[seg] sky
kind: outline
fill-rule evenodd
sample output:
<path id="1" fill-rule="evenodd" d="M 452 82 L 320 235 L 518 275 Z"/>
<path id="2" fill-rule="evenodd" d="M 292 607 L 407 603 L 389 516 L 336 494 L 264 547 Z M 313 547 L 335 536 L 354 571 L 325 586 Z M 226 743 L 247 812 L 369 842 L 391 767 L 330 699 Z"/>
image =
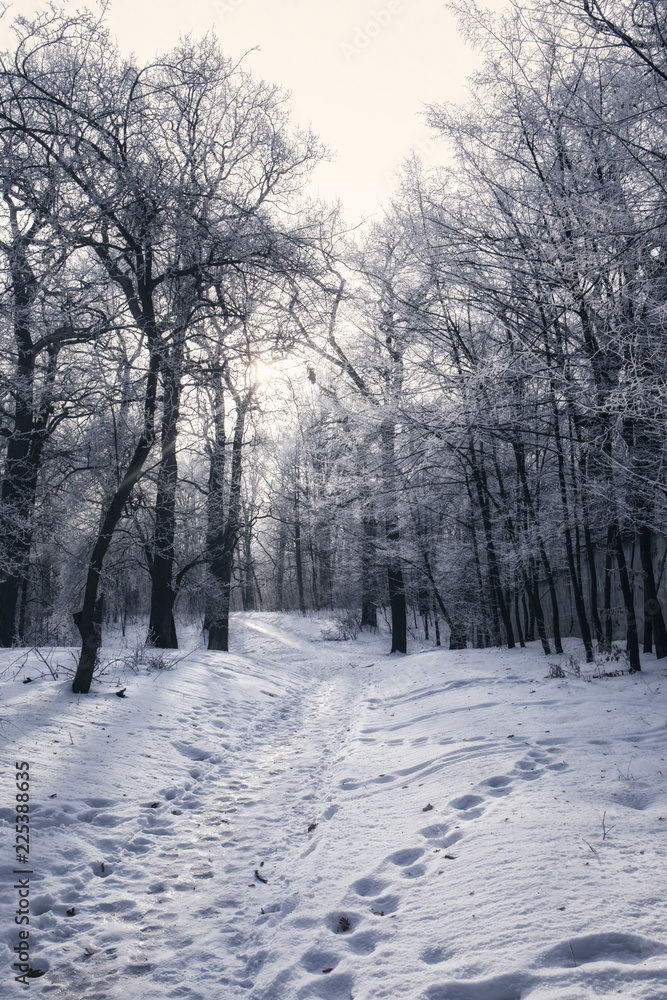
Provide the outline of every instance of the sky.
<path id="1" fill-rule="evenodd" d="M 424 119 L 425 106 L 432 102 L 464 100 L 468 78 L 480 59 L 463 41 L 458 32 L 456 18 L 442 0 L 189 0 L 185 3 L 166 0 L 111 0 L 108 23 L 122 51 L 144 60 L 172 47 L 182 33 L 198 37 L 213 29 L 226 53 L 238 58 L 247 53 L 245 65 L 254 74 L 290 91 L 295 120 L 302 125 L 310 124 L 335 158 L 316 168 L 313 191 L 330 202 L 340 198 L 347 222 L 352 225 L 379 213 L 391 194 L 402 162 L 414 147 L 431 163 L 444 155 Z M 35 12 L 37 3 L 16 0 L 0 25 L 1 47 L 10 45 L 10 24 L 13 14 Z M 485 6 L 501 7 L 501 0 L 493 0 Z"/>

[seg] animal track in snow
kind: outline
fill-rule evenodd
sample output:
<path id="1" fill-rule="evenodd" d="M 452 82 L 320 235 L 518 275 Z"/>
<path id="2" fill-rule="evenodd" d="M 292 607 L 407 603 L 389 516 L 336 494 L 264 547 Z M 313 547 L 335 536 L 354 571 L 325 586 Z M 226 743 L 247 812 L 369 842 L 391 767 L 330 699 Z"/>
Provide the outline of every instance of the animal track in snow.
<path id="1" fill-rule="evenodd" d="M 400 903 L 400 897 L 392 894 L 387 894 L 387 895 L 374 898 L 373 901 L 373 912 L 379 914 L 388 915 L 396 912 Z"/>
<path id="2" fill-rule="evenodd" d="M 321 976 L 302 987 L 297 995 L 300 1000 L 312 1000 L 316 998 L 323 1000 L 347 1000 L 351 997 L 354 983 L 352 976 L 347 973 L 336 974 L 334 971 L 332 974 Z"/>
<path id="3" fill-rule="evenodd" d="M 353 883 L 351 887 L 356 894 L 363 897 L 374 897 L 379 895 L 383 890 L 389 886 L 389 883 L 375 876 L 369 876 L 358 880 Z"/>
<path id="4" fill-rule="evenodd" d="M 562 942 L 545 953 L 542 957 L 540 964 L 550 967 L 560 967 L 569 968 L 573 966 L 573 959 L 579 965 L 597 962 L 613 962 L 623 964 L 637 964 L 653 956 L 667 953 L 667 946 L 657 941 L 633 934 L 617 932 L 604 932 L 570 939 Z"/>
<path id="5" fill-rule="evenodd" d="M 339 955 L 329 951 L 313 948 L 301 956 L 300 963 L 308 972 L 315 973 L 322 973 L 323 969 L 328 968 L 334 968 L 341 960 Z"/>
<path id="6" fill-rule="evenodd" d="M 448 825 L 444 823 L 438 823 L 423 828 L 418 831 L 420 835 L 426 839 L 431 840 L 446 836 L 449 829 Z"/>
<path id="7" fill-rule="evenodd" d="M 328 913 L 324 919 L 325 926 L 334 934 L 354 932 L 362 919 L 359 914 L 346 910 L 338 910 Z M 345 925 L 346 930 L 342 930 Z"/>
<path id="8" fill-rule="evenodd" d="M 482 804 L 484 799 L 480 796 L 469 794 L 457 798 L 450 801 L 449 805 L 460 811 L 468 811 Z"/>
<path id="9" fill-rule="evenodd" d="M 449 805 L 455 809 L 461 814 L 458 818 L 466 821 L 478 818 L 484 813 L 483 802 L 484 804 L 484 797 L 477 795 L 469 794 L 450 800 Z"/>
<path id="10" fill-rule="evenodd" d="M 187 758 L 194 761 L 206 761 L 215 757 L 215 751 L 205 749 L 191 744 L 187 744 L 180 741 L 172 741 L 172 746 L 180 753 Z M 210 762 L 219 762 L 219 759 Z"/>
<path id="11" fill-rule="evenodd" d="M 429 987 L 423 995 L 423 1000 L 521 1000 L 524 995 L 523 989 L 518 985 L 516 976 L 506 975 L 484 980 L 472 981 L 457 981 Z"/>
<path id="12" fill-rule="evenodd" d="M 374 951 L 377 944 L 383 939 L 383 935 L 371 930 L 367 930 L 353 934 L 346 939 L 346 943 L 350 951 L 360 955 L 369 955 Z"/>
<path id="13" fill-rule="evenodd" d="M 441 946 L 432 946 L 424 949 L 420 955 L 421 961 L 429 965 L 434 965 L 446 961 L 451 957 L 451 953 Z"/>
<path id="14" fill-rule="evenodd" d="M 511 778 L 505 775 L 492 776 L 480 783 L 488 787 L 490 795 L 497 797 L 506 796 L 512 791 Z"/>
<path id="15" fill-rule="evenodd" d="M 423 856 L 424 852 L 422 848 L 409 848 L 395 852 L 389 856 L 386 860 L 400 867 L 408 867 L 414 864 L 419 858 Z"/>

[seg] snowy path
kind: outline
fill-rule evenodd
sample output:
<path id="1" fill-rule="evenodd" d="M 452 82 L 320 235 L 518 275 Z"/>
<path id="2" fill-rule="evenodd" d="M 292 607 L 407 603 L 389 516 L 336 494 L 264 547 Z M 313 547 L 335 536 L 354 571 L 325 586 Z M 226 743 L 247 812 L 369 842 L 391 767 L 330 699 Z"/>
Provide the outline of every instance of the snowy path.
<path id="1" fill-rule="evenodd" d="M 30 760 L 32 779 L 32 965 L 47 972 L 25 988 L 5 978 L 11 998 L 26 992 L 75 1000 L 188 998 L 192 1000 L 399 1000 L 580 1000 L 619 995 L 630 1000 L 664 1000 L 667 996 L 667 789 L 666 782 L 667 700 L 660 690 L 666 668 L 650 659 L 641 678 L 546 680 L 547 665 L 535 650 L 450 652 L 423 649 L 406 658 L 386 657 L 383 637 L 366 636 L 353 643 L 321 642 L 320 623 L 283 615 L 236 615 L 233 655 L 194 651 L 169 670 L 109 673 L 88 698 L 75 699 L 61 681 L 20 682 L 40 665 L 34 656 L 13 682 L 5 678 L 2 716 L 11 767 L 16 754 Z M 8 970 L 17 929 L 6 919 L 14 904 L 7 850 L 2 849 L 1 942 Z M 0 829 L 7 844 L 14 815 L 1 808 Z"/>

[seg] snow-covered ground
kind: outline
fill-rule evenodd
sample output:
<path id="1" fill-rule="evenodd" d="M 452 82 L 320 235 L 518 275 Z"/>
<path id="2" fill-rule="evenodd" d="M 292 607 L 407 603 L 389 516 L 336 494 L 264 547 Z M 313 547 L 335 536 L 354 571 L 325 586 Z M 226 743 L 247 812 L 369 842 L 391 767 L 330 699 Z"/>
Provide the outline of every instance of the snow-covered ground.
<path id="1" fill-rule="evenodd" d="M 161 669 L 150 663 L 112 663 L 88 696 L 76 697 L 62 668 L 56 681 L 36 652 L 4 651 L 0 657 L 2 768 L 0 924 L 0 996 L 40 995 L 76 1000 L 189 998 L 193 1000 L 399 1000 L 575 1000 L 619 996 L 626 1000 L 664 1000 L 667 996 L 667 666 L 646 656 L 641 676 L 547 678 L 550 663 L 568 667 L 566 656 L 545 658 L 538 649 L 448 652 L 417 644 L 409 657 L 386 656 L 386 635 L 335 643 L 322 640 L 323 621 L 260 613 L 233 617 L 234 654 L 207 653 L 192 633 L 173 666 Z M 24 985 L 14 982 L 17 895 L 14 854 L 14 766 L 23 759 L 30 764 L 30 966 L 46 973 Z M 67 650 L 40 651 L 52 666 L 73 664 Z"/>

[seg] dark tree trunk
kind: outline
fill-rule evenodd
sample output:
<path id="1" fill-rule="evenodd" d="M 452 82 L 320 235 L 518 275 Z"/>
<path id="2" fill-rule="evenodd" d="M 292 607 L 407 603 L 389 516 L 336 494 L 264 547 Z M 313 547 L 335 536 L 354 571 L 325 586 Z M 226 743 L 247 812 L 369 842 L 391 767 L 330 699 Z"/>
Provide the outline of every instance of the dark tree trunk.
<path id="1" fill-rule="evenodd" d="M 519 593 L 515 589 L 514 596 L 514 611 L 516 624 L 520 647 L 525 648 L 525 642 L 521 624 L 519 601 Z"/>
<path id="2" fill-rule="evenodd" d="M 520 481 L 527 515 L 535 526 L 537 531 L 539 555 L 545 574 L 549 590 L 552 612 L 552 624 L 555 650 L 558 654 L 563 652 L 560 628 L 560 621 L 559 608 L 556 589 L 551 566 L 539 528 L 527 479 L 523 444 L 515 441 L 513 445 L 518 476 Z M 546 655 L 550 655 L 550 650 L 545 631 L 544 618 L 538 591 L 536 572 L 532 571 L 533 584 L 530 589 L 525 584 L 531 604 L 531 613 L 534 615 L 541 641 Z M 530 599 L 531 590 L 533 595 Z"/>
<path id="3" fill-rule="evenodd" d="M 164 394 L 161 445 L 161 455 L 155 511 L 155 524 L 150 569 L 152 583 L 150 616 L 147 643 L 158 648 L 178 648 L 174 614 L 175 590 L 173 584 L 176 491 L 178 476 L 176 449 L 180 400 L 183 339 L 180 338 L 162 365 L 162 381 Z"/>
<path id="4" fill-rule="evenodd" d="M 311 586 L 312 606 L 317 610 L 321 610 L 322 604 L 320 600 L 318 566 L 318 559 L 315 552 L 315 547 L 313 543 L 312 534 L 308 546 L 308 552 L 310 557 L 311 573 Z"/>
<path id="5" fill-rule="evenodd" d="M 112 539 L 114 531 L 121 517 L 154 443 L 158 377 L 160 362 L 155 336 L 149 339 L 149 365 L 144 403 L 144 423 L 143 430 L 128 468 L 107 509 L 90 559 L 86 581 L 83 606 L 77 625 L 81 636 L 82 648 L 72 688 L 74 693 L 89 693 L 99 648 L 99 641 L 94 622 L 94 613 L 103 562 Z"/>
<path id="6" fill-rule="evenodd" d="M 547 636 L 543 610 L 539 593 L 539 582 L 533 568 L 532 570 L 532 577 L 526 574 L 524 582 L 525 589 L 528 596 L 530 611 L 531 609 L 531 626 L 534 624 L 537 628 L 538 633 L 545 655 L 550 655 L 551 651 Z"/>
<path id="7" fill-rule="evenodd" d="M 276 602 L 277 610 L 283 610 L 284 606 L 284 593 L 285 556 L 287 541 L 287 526 L 282 519 L 279 526 L 278 547 L 276 570 Z"/>
<path id="8" fill-rule="evenodd" d="M 614 545 L 614 527 L 610 524 L 607 529 L 607 534 L 605 554 L 604 608 L 604 643 L 601 648 L 607 652 L 611 652 L 613 637 L 613 622 L 611 604 Z"/>
<path id="9" fill-rule="evenodd" d="M 471 446 L 472 470 L 477 492 L 485 538 L 489 578 L 493 601 L 500 614 L 506 634 L 507 648 L 514 648 L 515 643 L 510 614 L 505 600 L 501 583 L 500 572 L 494 542 L 488 490 L 485 471 L 483 466 L 484 458 L 483 453 L 478 459 L 473 446 Z"/>
<path id="10" fill-rule="evenodd" d="M 593 662 L 594 656 L 590 627 L 587 619 L 580 580 L 577 575 L 575 556 L 570 527 L 570 520 L 564 456 L 560 430 L 558 410 L 552 382 L 551 388 L 554 419 L 554 434 L 557 457 L 558 474 L 567 562 L 577 615 L 585 649 L 587 662 Z"/>
<path id="11" fill-rule="evenodd" d="M 667 656 L 667 636 L 663 614 L 658 596 L 653 565 L 652 546 L 652 532 L 648 526 L 644 525 L 639 528 L 638 535 L 640 556 L 644 578 L 644 626 L 645 648 L 647 632 L 654 639 L 656 657 L 659 659 Z"/>
<path id="12" fill-rule="evenodd" d="M 440 608 L 443 617 L 450 629 L 450 650 L 467 649 L 467 635 L 465 629 L 459 624 L 454 622 L 445 604 L 436 584 L 427 551 L 422 548 L 422 555 L 425 571 L 432 588 L 435 600 Z M 436 627 L 437 633 L 439 636 L 439 629 L 436 616 Z"/>
<path id="13" fill-rule="evenodd" d="M 652 614 L 650 606 L 647 601 L 645 592 L 644 595 L 644 623 L 643 646 L 643 653 L 651 653 L 653 650 L 653 637 Z"/>
<path id="14" fill-rule="evenodd" d="M 247 523 L 244 527 L 242 535 L 242 562 L 243 572 L 242 595 L 243 611 L 254 611 L 256 608 L 254 578 L 254 572 L 252 554 L 252 527 L 251 523 Z"/>
<path id="15" fill-rule="evenodd" d="M 598 586 L 597 571 L 595 563 L 595 553 L 590 528 L 587 523 L 584 529 L 584 538 L 586 553 L 586 558 L 589 575 L 589 598 L 591 609 L 591 615 L 594 626 L 599 649 L 603 643 L 603 630 L 598 608 Z M 586 508 L 584 505 L 584 517 L 588 517 Z"/>
<path id="16" fill-rule="evenodd" d="M 627 626 L 627 648 L 630 664 L 630 672 L 639 672 L 641 668 L 636 618 L 635 613 L 633 593 L 624 552 L 621 533 L 617 523 L 612 526 L 614 548 L 625 609 Z"/>
<path id="17" fill-rule="evenodd" d="M 485 624 L 477 629 L 480 639 L 478 640 L 479 648 L 485 648 L 490 644 L 488 632 L 486 625 L 489 619 L 482 570 L 474 513 L 473 514 L 474 502 L 469 477 L 466 470 L 465 475 L 466 487 L 471 507 L 470 529 L 472 542 L 473 556 L 479 598 L 479 604 L 482 620 Z"/>
<path id="18" fill-rule="evenodd" d="M 294 503 L 294 526 L 295 560 L 299 609 L 302 615 L 306 614 L 303 567 L 301 531 L 299 487 L 298 482 L 295 484 Z"/>
<path id="19" fill-rule="evenodd" d="M 240 528 L 242 469 L 242 453 L 246 411 L 251 397 L 246 397 L 243 401 L 236 399 L 237 411 L 232 444 L 229 495 L 227 506 L 227 516 L 221 531 L 219 520 L 217 524 L 218 530 L 211 533 L 209 537 L 209 567 L 213 585 L 213 596 L 209 626 L 208 650 L 229 651 L 229 618 L 234 557 Z"/>
<path id="20" fill-rule="evenodd" d="M 372 513 L 365 512 L 362 519 L 361 583 L 361 628 L 377 629 L 377 611 L 375 555 L 377 534 L 377 522 Z"/>
<path id="21" fill-rule="evenodd" d="M 584 545 L 589 577 L 589 599 L 591 615 L 598 648 L 602 649 L 604 643 L 603 630 L 598 607 L 598 580 L 595 559 L 595 552 L 590 525 L 591 521 L 589 504 L 587 500 L 586 488 L 584 475 L 584 484 L 580 486 L 581 507 L 584 521 Z M 583 452 L 583 437 L 581 431 L 581 423 L 573 406 L 570 406 L 571 417 L 579 448 Z M 586 467 L 587 459 L 581 459 L 580 466 Z"/>
<path id="22" fill-rule="evenodd" d="M 220 379 L 216 379 L 212 384 L 213 424 L 213 441 L 209 443 L 209 470 L 208 493 L 206 504 L 207 529 L 206 534 L 207 574 L 209 585 L 206 589 L 205 597 L 204 630 L 209 632 L 214 613 L 214 594 L 215 586 L 210 567 L 210 557 L 223 535 L 225 519 L 225 497 L 226 439 L 224 390 Z"/>
<path id="23" fill-rule="evenodd" d="M 395 426 L 392 420 L 384 420 L 381 427 L 382 457 L 382 478 L 385 501 L 385 536 L 387 547 L 387 578 L 391 615 L 391 629 L 392 635 L 391 652 L 407 653 L 407 606 L 400 554 L 400 534 L 398 513 L 396 508 L 397 490 L 395 459 Z"/>
<path id="24" fill-rule="evenodd" d="M 12 389 L 14 401 L 14 426 L 8 438 L 0 494 L 0 553 L 5 569 L 0 575 L 0 646 L 10 647 L 15 639 L 17 605 L 21 589 L 26 582 L 25 571 L 32 543 L 33 523 L 37 485 L 44 443 L 48 435 L 47 424 L 53 409 L 52 396 L 58 353 L 55 347 L 49 349 L 45 383 L 39 403 L 35 403 L 35 353 L 30 330 L 31 309 L 35 287 L 35 279 L 25 256 L 26 249 L 19 238 L 10 263 L 14 301 L 13 330 L 17 353 L 16 376 Z"/>
<path id="25" fill-rule="evenodd" d="M 391 615 L 392 644 L 390 652 L 407 653 L 407 609 L 401 563 L 398 559 L 393 559 L 390 551 L 389 563 L 387 569 L 387 576 Z M 387 538 L 391 547 L 392 541 L 398 541 L 398 532 L 395 533 L 388 527 Z"/>

